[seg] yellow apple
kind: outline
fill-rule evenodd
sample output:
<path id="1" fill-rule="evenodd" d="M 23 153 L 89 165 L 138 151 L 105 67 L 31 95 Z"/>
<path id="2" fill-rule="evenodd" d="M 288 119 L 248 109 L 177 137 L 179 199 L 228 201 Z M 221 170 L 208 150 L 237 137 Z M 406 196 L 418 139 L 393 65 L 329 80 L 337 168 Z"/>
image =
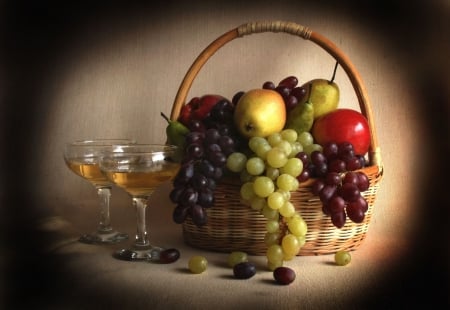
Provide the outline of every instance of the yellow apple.
<path id="1" fill-rule="evenodd" d="M 284 127 L 286 120 L 286 109 L 284 101 L 281 95 L 274 90 L 257 88 L 250 90 L 243 94 L 237 103 L 234 114 L 234 120 L 237 128 L 243 136 L 249 138 L 257 136 L 260 137 L 266 137 L 273 133 L 280 132 Z"/>
<path id="2" fill-rule="evenodd" d="M 320 118 L 319 117 L 337 109 L 339 103 L 340 93 L 338 85 L 333 81 L 317 78 L 319 79 L 314 79 L 302 85 L 306 89 L 306 93 L 304 97 L 305 102 L 309 97 L 309 101 L 312 103 L 314 110 L 314 119 Z"/>

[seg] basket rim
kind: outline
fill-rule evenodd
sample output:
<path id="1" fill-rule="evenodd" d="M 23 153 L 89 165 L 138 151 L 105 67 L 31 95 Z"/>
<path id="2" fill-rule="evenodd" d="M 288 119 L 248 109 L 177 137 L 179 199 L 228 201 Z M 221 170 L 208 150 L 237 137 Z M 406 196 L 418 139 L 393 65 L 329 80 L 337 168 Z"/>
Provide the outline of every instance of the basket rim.
<path id="1" fill-rule="evenodd" d="M 382 163 L 380 147 L 379 146 L 371 103 L 366 89 L 362 79 L 356 68 L 345 53 L 338 48 L 331 40 L 319 33 L 314 31 L 309 28 L 294 22 L 275 20 L 277 21 L 258 21 L 245 23 L 224 33 L 209 44 L 197 57 L 191 65 L 185 75 L 178 89 L 172 108 L 170 116 L 171 120 L 176 120 L 180 114 L 182 106 L 186 103 L 186 98 L 194 80 L 203 66 L 215 52 L 232 40 L 253 34 L 269 32 L 276 33 L 287 33 L 311 41 L 319 46 L 332 56 L 344 70 L 348 77 L 356 94 L 361 112 L 367 119 L 369 125 L 370 135 L 370 143 L 368 155 L 370 165 L 379 166 L 381 171 Z"/>

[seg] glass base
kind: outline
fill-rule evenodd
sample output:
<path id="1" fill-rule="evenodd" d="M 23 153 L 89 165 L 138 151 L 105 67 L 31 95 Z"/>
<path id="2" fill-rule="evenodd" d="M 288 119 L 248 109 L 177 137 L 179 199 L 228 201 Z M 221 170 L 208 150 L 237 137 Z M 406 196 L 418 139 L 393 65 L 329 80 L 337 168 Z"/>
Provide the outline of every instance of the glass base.
<path id="1" fill-rule="evenodd" d="M 79 239 L 79 242 L 89 244 L 115 244 L 123 241 L 128 239 L 128 234 L 115 231 L 112 231 L 108 232 L 94 232 L 96 233 L 82 235 Z"/>
<path id="2" fill-rule="evenodd" d="M 144 248 L 138 248 L 136 247 L 128 249 L 122 249 L 117 251 L 112 255 L 117 259 L 129 261 L 142 261 L 153 262 L 157 263 L 160 262 L 160 253 L 166 249 L 159 247 L 151 246 Z"/>

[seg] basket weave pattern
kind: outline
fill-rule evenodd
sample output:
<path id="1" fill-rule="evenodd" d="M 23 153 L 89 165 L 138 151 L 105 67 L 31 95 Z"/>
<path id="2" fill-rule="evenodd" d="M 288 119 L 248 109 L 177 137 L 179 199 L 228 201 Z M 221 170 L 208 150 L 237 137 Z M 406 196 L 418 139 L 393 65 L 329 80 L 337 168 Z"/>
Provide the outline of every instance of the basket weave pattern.
<path id="1" fill-rule="evenodd" d="M 313 179 L 301 184 L 299 189 L 291 194 L 291 200 L 308 225 L 308 231 L 305 244 L 298 255 L 318 255 L 334 253 L 339 250 L 354 250 L 358 248 L 366 236 L 369 224 L 372 217 L 376 195 L 383 172 L 381 161 L 381 156 L 374 125 L 370 102 L 359 74 L 350 61 L 335 45 L 326 38 L 304 26 L 291 22 L 273 21 L 244 24 L 224 34 L 211 43 L 197 58 L 189 69 L 179 88 L 172 110 L 171 117 L 174 120 L 178 118 L 181 108 L 185 104 L 187 95 L 193 81 L 203 65 L 217 50 L 231 40 L 255 33 L 272 32 L 276 33 L 282 32 L 294 35 L 312 41 L 320 46 L 336 59 L 347 74 L 357 95 L 361 112 L 368 120 L 371 133 L 371 143 L 369 151 L 369 166 L 361 169 L 370 179 L 370 188 L 362 194 L 368 202 L 368 211 L 363 222 L 356 224 L 347 219 L 346 223 L 340 230 L 332 224 L 330 217 L 325 215 L 322 210 L 322 204 L 317 196 L 312 194 Z M 265 255 L 267 247 L 264 242 L 266 220 L 263 215 L 241 202 L 240 189 L 241 183 L 237 180 L 220 181 L 215 191 L 215 205 L 207 210 L 208 224 L 198 228 L 189 218 L 182 224 L 182 231 L 185 242 L 191 246 L 219 252 L 244 251 L 252 255 Z"/>

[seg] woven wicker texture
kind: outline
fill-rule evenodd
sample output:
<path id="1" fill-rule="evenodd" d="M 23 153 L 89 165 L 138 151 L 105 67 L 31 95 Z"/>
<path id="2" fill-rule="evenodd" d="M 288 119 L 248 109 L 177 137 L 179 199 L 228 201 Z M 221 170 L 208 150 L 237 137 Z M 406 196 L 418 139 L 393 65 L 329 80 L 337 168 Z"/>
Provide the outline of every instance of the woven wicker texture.
<path id="1" fill-rule="evenodd" d="M 195 78 L 202 67 L 215 52 L 233 39 L 257 33 L 270 32 L 276 33 L 283 32 L 314 42 L 334 57 L 347 74 L 357 96 L 361 112 L 367 118 L 371 132 L 371 143 L 368 156 L 369 166 L 361 170 L 370 178 L 370 188 L 362 194 L 368 202 L 369 207 L 363 222 L 357 224 L 347 220 L 343 228 L 338 229 L 331 223 L 331 219 L 322 213 L 322 205 L 318 197 L 313 195 L 311 190 L 314 180 L 303 183 L 297 191 L 292 194 L 291 200 L 308 225 L 308 231 L 305 244 L 298 255 L 317 255 L 334 253 L 338 250 L 356 250 L 365 238 L 374 209 L 376 195 L 383 172 L 380 150 L 376 134 L 370 102 L 362 80 L 356 69 L 346 55 L 335 45 L 325 37 L 301 25 L 292 22 L 276 21 L 263 21 L 244 24 L 220 36 L 204 49 L 192 64 L 181 83 L 172 108 L 171 119 L 177 119 L 181 109 L 185 103 L 188 92 Z M 208 210 L 208 222 L 205 226 L 197 227 L 189 218 L 182 226 L 183 237 L 186 243 L 192 246 L 213 251 L 227 252 L 239 250 L 252 255 L 265 255 L 267 247 L 264 241 L 266 219 L 258 212 L 243 204 L 240 197 L 240 184 L 238 180 L 227 180 L 219 183 L 215 191 L 215 205 Z"/>

